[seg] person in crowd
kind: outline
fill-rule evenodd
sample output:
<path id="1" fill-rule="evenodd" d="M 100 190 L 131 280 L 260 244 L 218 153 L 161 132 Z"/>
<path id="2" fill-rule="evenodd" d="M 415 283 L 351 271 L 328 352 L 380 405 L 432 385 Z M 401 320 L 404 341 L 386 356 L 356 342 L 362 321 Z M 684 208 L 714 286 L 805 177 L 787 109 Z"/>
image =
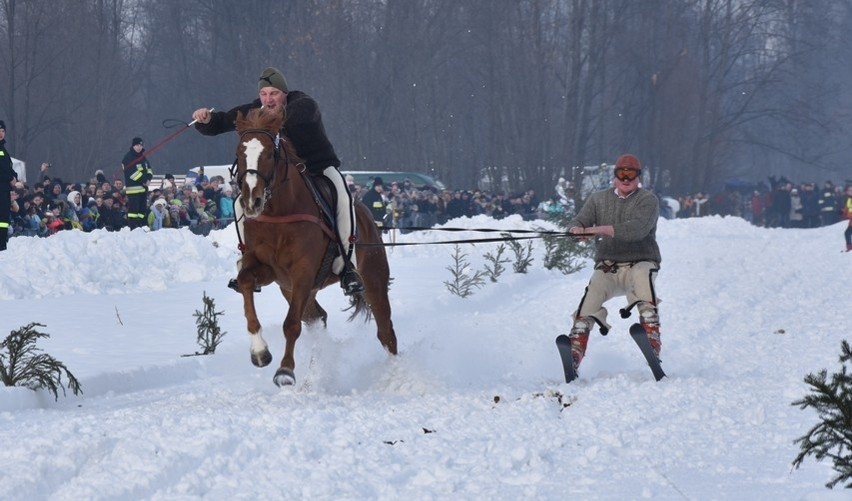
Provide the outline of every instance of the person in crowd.
<path id="1" fill-rule="evenodd" d="M 163 198 L 158 198 L 152 203 L 147 219 L 147 226 L 152 231 L 156 231 L 161 229 L 170 227 L 171 224 L 169 212 L 167 208 L 167 201 Z"/>
<path id="2" fill-rule="evenodd" d="M 43 221 L 49 235 L 52 235 L 64 229 L 65 225 L 60 216 L 62 208 L 62 202 L 52 203 L 45 213 L 45 217 Z"/>
<path id="3" fill-rule="evenodd" d="M 751 211 L 751 222 L 757 226 L 764 226 L 765 207 L 763 205 L 763 199 L 760 190 L 753 190 L 749 198 L 749 203 Z"/>
<path id="4" fill-rule="evenodd" d="M 11 193 L 17 180 L 17 174 L 13 167 L 11 155 L 6 148 L 6 129 L 5 122 L 0 119 L 0 251 L 6 250 L 9 231 L 11 220 Z"/>
<path id="5" fill-rule="evenodd" d="M 452 197 L 446 204 L 446 214 L 448 219 L 453 219 L 463 217 L 465 212 L 465 207 L 464 202 L 462 199 L 462 192 L 459 190 L 453 192 Z"/>
<path id="6" fill-rule="evenodd" d="M 222 225 L 226 225 L 232 221 L 235 217 L 233 193 L 233 187 L 229 184 L 225 184 L 222 189 L 222 193 L 219 199 L 218 207 L 219 207 L 219 217 L 222 221 Z"/>
<path id="7" fill-rule="evenodd" d="M 802 223 L 803 228 L 816 228 L 820 226 L 820 216 L 819 199 L 818 195 L 815 191 L 815 183 L 808 182 L 801 185 L 800 196 L 802 204 L 802 214 L 803 218 Z"/>
<path id="8" fill-rule="evenodd" d="M 23 234 L 30 236 L 39 236 L 43 235 L 44 228 L 42 222 L 42 215 L 38 213 L 38 208 L 32 204 L 27 207 L 23 224 Z"/>
<path id="9" fill-rule="evenodd" d="M 79 216 L 79 222 L 81 229 L 85 232 L 90 232 L 97 228 L 97 223 L 93 216 L 92 211 L 87 207 L 85 207 L 80 210 Z"/>
<path id="10" fill-rule="evenodd" d="M 125 217 L 119 202 L 118 203 L 114 197 L 107 197 L 103 199 L 102 207 L 100 209 L 100 214 L 97 222 L 98 228 L 102 228 L 108 231 L 119 231 L 125 224 L 124 217 Z"/>
<path id="11" fill-rule="evenodd" d="M 524 201 L 524 213 L 529 216 L 534 215 L 541 201 L 533 188 L 528 188 L 524 194 L 522 198 Z"/>
<path id="12" fill-rule="evenodd" d="M 789 227 L 789 216 L 791 208 L 790 199 L 790 191 L 793 185 L 784 179 L 776 181 L 774 178 L 770 178 L 772 186 L 771 197 L 771 201 L 769 205 L 770 211 L 767 223 L 767 227 L 778 227 L 785 228 Z"/>
<path id="13" fill-rule="evenodd" d="M 10 191 L 9 216 L 9 223 L 7 233 L 7 239 L 22 231 L 23 219 L 24 212 L 22 209 L 22 202 L 17 201 L 20 197 L 19 192 L 15 190 Z"/>
<path id="14" fill-rule="evenodd" d="M 127 210 L 128 226 L 132 229 L 144 226 L 146 221 L 148 184 L 153 177 L 153 171 L 149 162 L 144 153 L 144 144 L 141 137 L 133 137 L 130 150 L 125 155 L 122 161 L 122 167 L 124 174 L 125 191 L 127 198 Z"/>
<path id="15" fill-rule="evenodd" d="M 102 169 L 97 169 L 95 172 L 95 180 L 98 185 L 101 186 L 105 183 L 109 182 L 108 181 L 104 172 Z"/>
<path id="16" fill-rule="evenodd" d="M 820 218 L 822 226 L 828 226 L 838 222 L 841 211 L 841 204 L 835 192 L 835 187 L 832 181 L 827 180 L 824 185 L 823 190 L 819 193 L 818 200 L 818 204 L 820 212 Z"/>
<path id="17" fill-rule="evenodd" d="M 790 192 L 790 203 L 789 226 L 793 228 L 799 228 L 803 227 L 802 202 L 797 188 L 793 188 Z"/>
<path id="18" fill-rule="evenodd" d="M 371 213 L 375 224 L 381 229 L 385 230 L 385 222 L 388 214 L 387 209 L 388 202 L 383 193 L 384 189 L 383 180 L 379 177 L 373 178 L 372 188 L 364 194 L 361 200 L 363 204 L 367 206 Z"/>
<path id="19" fill-rule="evenodd" d="M 100 213 L 100 208 L 102 205 L 102 197 L 96 197 L 94 198 L 90 198 L 86 206 L 90 210 L 92 217 L 96 222 L 99 217 Z"/>
<path id="20" fill-rule="evenodd" d="M 634 306 L 638 308 L 640 321 L 658 358 L 661 350 L 660 323 L 658 312 L 658 300 L 654 284 L 662 260 L 656 238 L 656 231 L 659 214 L 659 201 L 653 193 L 640 187 L 641 165 L 639 159 L 631 154 L 623 154 L 617 159 L 614 169 L 614 186 L 591 194 L 577 215 L 568 224 L 570 234 L 593 235 L 596 241 L 595 268 L 589 283 L 577 309 L 573 314 L 573 323 L 570 336 L 575 372 L 585 355 L 591 329 L 596 323 L 604 335 L 610 328 L 604 303 L 616 296 L 625 296 L 629 304 L 624 310 L 629 312 Z"/>
<path id="21" fill-rule="evenodd" d="M 341 164 L 329 139 L 326 134 L 318 104 L 312 97 L 302 91 L 290 90 L 285 77 L 277 68 L 269 67 L 263 70 L 258 80 L 258 99 L 225 112 L 212 112 L 206 108 L 200 108 L 193 113 L 196 129 L 204 135 L 215 135 L 235 130 L 235 119 L 239 111 L 246 115 L 250 109 L 262 108 L 277 113 L 283 113 L 285 118 L 281 131 L 292 143 L 298 156 L 303 160 L 308 171 L 314 174 L 321 174 L 330 180 L 337 192 L 336 223 L 344 263 L 340 275 L 340 283 L 346 295 L 364 292 L 364 286 L 357 272 L 354 252 L 355 220 L 353 200 L 343 176 L 338 169 Z M 236 205 L 236 216 L 240 219 L 241 207 Z M 235 278 L 228 285 L 237 290 Z"/>
<path id="22" fill-rule="evenodd" d="M 79 211 L 83 208 L 82 199 L 82 194 L 78 191 L 71 191 L 66 197 L 66 201 L 70 209 L 74 211 L 75 215 L 79 216 Z"/>

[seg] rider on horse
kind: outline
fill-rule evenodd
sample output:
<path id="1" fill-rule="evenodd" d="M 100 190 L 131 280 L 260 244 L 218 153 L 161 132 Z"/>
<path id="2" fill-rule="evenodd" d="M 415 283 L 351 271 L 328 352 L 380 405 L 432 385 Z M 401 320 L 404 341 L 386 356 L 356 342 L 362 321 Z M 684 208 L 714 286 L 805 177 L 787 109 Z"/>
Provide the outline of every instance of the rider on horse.
<path id="1" fill-rule="evenodd" d="M 340 274 L 340 282 L 345 294 L 350 295 L 363 292 L 364 287 L 355 269 L 355 254 L 353 250 L 355 219 L 352 198 L 344 178 L 338 169 L 341 164 L 326 134 L 317 102 L 307 94 L 296 90 L 290 91 L 283 75 L 277 68 L 269 67 L 262 71 L 258 83 L 259 98 L 249 103 L 238 106 L 226 112 L 212 112 L 206 108 L 200 108 L 193 113 L 196 130 L 205 135 L 216 135 L 235 130 L 235 120 L 239 111 L 246 115 L 250 109 L 261 108 L 286 113 L 280 134 L 288 137 L 310 174 L 321 174 L 328 178 L 337 191 L 336 226 L 342 249 L 343 268 Z M 235 211 L 238 224 L 242 222 L 242 209 L 239 204 L 235 204 Z M 232 279 L 228 286 L 237 290 L 236 280 Z"/>

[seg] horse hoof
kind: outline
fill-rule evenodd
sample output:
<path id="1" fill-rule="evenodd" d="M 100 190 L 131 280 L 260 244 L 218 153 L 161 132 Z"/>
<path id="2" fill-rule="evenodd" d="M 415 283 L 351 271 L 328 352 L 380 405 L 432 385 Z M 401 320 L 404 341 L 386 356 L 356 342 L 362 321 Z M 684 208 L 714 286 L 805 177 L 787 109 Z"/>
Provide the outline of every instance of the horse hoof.
<path id="1" fill-rule="evenodd" d="M 295 376 L 293 371 L 289 369 L 283 368 L 279 368 L 274 376 L 273 381 L 278 387 L 287 386 L 291 386 L 295 384 Z"/>
<path id="2" fill-rule="evenodd" d="M 251 353 L 251 358 L 252 364 L 258 367 L 264 367 L 270 364 L 272 360 L 272 355 L 267 349 L 259 353 Z"/>

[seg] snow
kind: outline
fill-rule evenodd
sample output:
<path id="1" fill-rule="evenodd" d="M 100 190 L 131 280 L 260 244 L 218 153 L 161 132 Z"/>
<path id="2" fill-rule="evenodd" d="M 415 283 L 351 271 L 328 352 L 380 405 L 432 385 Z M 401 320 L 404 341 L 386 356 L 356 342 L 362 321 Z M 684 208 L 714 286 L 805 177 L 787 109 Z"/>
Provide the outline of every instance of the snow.
<path id="1" fill-rule="evenodd" d="M 822 369 L 839 370 L 840 341 L 849 334 L 848 292 L 852 277 L 852 254 L 842 252 L 844 223 L 812 230 L 757 228 L 735 218 L 660 220 L 658 234 L 664 262 L 656 285 L 662 301 L 664 381 L 656 383 L 627 330 L 631 320 L 618 317 L 623 298 L 608 303 L 613 331 L 606 337 L 594 332 L 578 381 L 565 385 L 553 339 L 565 331 L 590 275 L 590 266 L 569 277 L 541 267 L 542 243 L 535 240 L 535 260 L 528 274 L 508 272 L 464 299 L 447 292 L 453 246 L 432 244 L 388 249 L 392 276 L 391 299 L 401 355 L 390 358 L 378 344 L 373 323 L 347 322 L 346 299 L 336 285 L 321 292 L 318 298 L 330 315 L 328 328 L 305 328 L 297 346 L 296 386 L 278 389 L 271 380 L 282 354 L 284 299 L 270 286 L 257 296 L 258 310 L 275 361 L 263 370 L 251 366 L 241 297 L 225 287 L 237 257 L 235 233 L 231 227 L 201 238 L 186 231 L 63 232 L 47 239 L 14 238 L 0 257 L 1 333 L 38 321 L 50 336 L 37 346 L 64 363 L 81 382 L 84 394 L 54 397 L 45 391 L 0 387 L 0 499 L 336 499 L 848 499 L 842 489 L 826 490 L 833 465 L 808 459 L 800 469 L 792 470 L 798 439 L 817 423 L 816 413 L 790 405 L 809 392 L 803 376 Z M 203 294 L 213 297 L 225 337 L 214 356 L 181 357 L 198 351 L 194 311 L 203 309 Z M 452 221 L 448 227 L 532 229 L 517 217 L 499 221 L 480 217 Z M 427 242 L 490 237 L 494 234 L 433 232 L 397 235 L 396 242 Z M 497 243 L 462 246 L 475 270 Z"/>

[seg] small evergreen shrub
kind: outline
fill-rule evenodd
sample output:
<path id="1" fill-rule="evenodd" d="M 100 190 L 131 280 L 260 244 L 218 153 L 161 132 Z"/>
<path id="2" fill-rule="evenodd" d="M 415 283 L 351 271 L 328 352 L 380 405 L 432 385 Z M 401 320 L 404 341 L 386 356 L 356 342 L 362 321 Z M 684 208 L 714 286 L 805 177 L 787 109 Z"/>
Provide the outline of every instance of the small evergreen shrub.
<path id="1" fill-rule="evenodd" d="M 847 340 L 841 342 L 841 370 L 829 377 L 825 368 L 816 374 L 808 374 L 804 380 L 811 388 L 811 393 L 791 404 L 804 409 L 810 407 L 817 411 L 820 422 L 809 430 L 807 434 L 795 440 L 801 447 L 800 452 L 792 463 L 796 469 L 801 465 L 806 457 L 812 455 L 818 462 L 829 458 L 833 463 L 833 469 L 839 474 L 825 485 L 830 489 L 839 483 L 845 483 L 845 488 L 852 488 L 852 375 L 849 374 L 847 365 L 852 361 L 852 350 Z"/>
<path id="2" fill-rule="evenodd" d="M 197 334 L 197 341 L 203 351 L 194 353 L 197 355 L 203 355 L 214 354 L 216 348 L 221 342 L 226 332 L 221 331 L 218 322 L 218 317 L 225 313 L 215 311 L 215 303 L 213 299 L 207 296 L 205 291 L 203 294 L 204 312 L 196 310 L 193 316 L 196 316 Z"/>
<path id="3" fill-rule="evenodd" d="M 45 388 L 58 400 L 58 390 L 62 390 L 65 397 L 66 387 L 62 380 L 64 374 L 67 379 L 67 387 L 76 395 L 82 392 L 80 383 L 64 364 L 36 347 L 37 341 L 42 338 L 48 338 L 50 334 L 39 332 L 36 328 L 46 326 L 39 323 L 33 322 L 16 331 L 12 331 L 0 344 L 0 381 L 6 386 L 22 386 L 34 390 Z"/>
<path id="4" fill-rule="evenodd" d="M 571 237 L 555 235 L 546 235 L 543 237 L 545 248 L 544 267 L 549 270 L 556 269 L 566 275 L 572 274 L 582 270 L 585 266 L 585 259 L 588 254 L 588 244 Z"/>
<path id="5" fill-rule="evenodd" d="M 506 269 L 504 265 L 512 262 L 507 258 L 502 258 L 507 246 L 501 243 L 496 249 L 496 253 L 492 254 L 490 251 L 484 255 L 486 262 L 484 273 L 493 283 L 496 283 L 499 277 Z"/>
<path id="6" fill-rule="evenodd" d="M 512 236 L 508 233 L 500 233 L 503 237 L 508 239 L 507 243 L 513 252 L 514 256 L 513 269 L 515 273 L 526 274 L 533 261 L 532 252 L 533 246 L 532 241 L 528 240 L 525 246 L 523 245 L 516 240 L 511 240 Z"/>
<path id="7" fill-rule="evenodd" d="M 444 282 L 450 292 L 463 298 L 465 298 L 473 294 L 474 289 L 482 287 L 485 282 L 485 272 L 478 270 L 471 274 L 470 271 L 470 265 L 467 259 L 467 254 L 463 253 L 458 245 L 454 245 L 453 265 L 446 268 L 452 275 L 452 280 Z"/>

